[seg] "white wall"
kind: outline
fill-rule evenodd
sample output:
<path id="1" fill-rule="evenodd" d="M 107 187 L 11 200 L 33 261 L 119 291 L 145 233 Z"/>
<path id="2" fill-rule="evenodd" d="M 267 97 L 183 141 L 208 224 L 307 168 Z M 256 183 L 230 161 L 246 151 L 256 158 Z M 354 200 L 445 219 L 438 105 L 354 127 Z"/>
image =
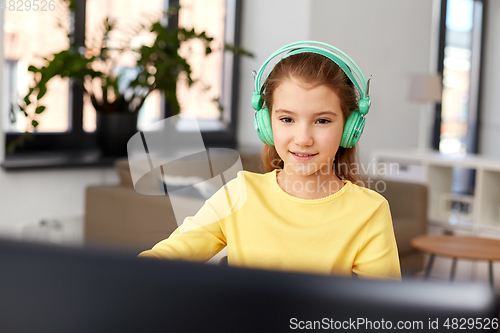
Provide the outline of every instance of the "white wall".
<path id="1" fill-rule="evenodd" d="M 258 70 L 264 61 L 275 51 L 286 44 L 297 41 L 309 39 L 310 21 L 310 12 L 312 0 L 244 0 L 242 23 L 242 47 L 254 53 L 254 58 L 243 58 L 241 63 L 240 74 L 238 134 L 238 143 L 244 146 L 259 146 L 263 145 L 255 132 L 253 123 L 254 111 L 251 105 L 251 99 L 254 88 L 252 70 Z"/>
<path id="2" fill-rule="evenodd" d="M 500 41 L 499 37 L 500 33 L 500 1 L 488 1 L 488 7 L 485 15 L 487 24 L 484 45 L 483 80 L 482 92 L 481 96 L 482 102 L 482 118 L 480 122 L 481 134 L 479 140 L 479 147 L 480 153 L 486 156 L 494 158 L 500 158 L 500 104 L 498 101 L 498 97 L 500 86 Z"/>
<path id="3" fill-rule="evenodd" d="M 8 172 L 0 170 L 0 200 L 1 204 L 0 225 L 0 231 L 8 232 L 21 223 L 34 222 L 41 218 L 76 216 L 83 216 L 84 210 L 84 201 L 85 189 L 88 185 L 107 184 L 115 182 L 116 178 L 114 171 L 110 168 L 98 168 L 96 169 L 80 169 Z"/>
<path id="4" fill-rule="evenodd" d="M 429 72 L 430 61 L 432 0 L 352 0 L 348 1 L 336 0 L 316 0 L 312 2 L 311 37 L 331 44 L 338 47 L 352 57 L 367 77 L 373 75 L 370 87 L 372 106 L 368 115 L 364 132 L 359 144 L 361 159 L 365 164 L 369 159 L 369 152 L 375 148 L 417 148 L 420 105 L 409 103 L 407 97 L 409 78 L 412 73 Z"/>

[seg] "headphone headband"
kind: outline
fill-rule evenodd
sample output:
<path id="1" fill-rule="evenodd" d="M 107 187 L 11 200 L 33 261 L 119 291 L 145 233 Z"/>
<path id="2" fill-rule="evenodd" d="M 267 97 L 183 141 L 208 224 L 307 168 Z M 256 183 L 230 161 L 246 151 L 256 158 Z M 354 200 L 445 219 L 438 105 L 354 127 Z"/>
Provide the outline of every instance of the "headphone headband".
<path id="1" fill-rule="evenodd" d="M 335 62 L 346 74 L 360 93 L 361 98 L 369 98 L 369 81 L 366 81 L 365 77 L 359 67 L 349 56 L 339 49 L 326 43 L 315 41 L 302 41 L 289 44 L 275 51 L 263 64 L 260 68 L 255 77 L 255 93 L 261 95 L 263 87 L 261 83 L 262 77 L 265 69 L 270 62 L 272 60 L 284 52 L 290 52 L 282 58 L 285 58 L 295 54 L 304 53 L 315 53 L 325 56 Z"/>

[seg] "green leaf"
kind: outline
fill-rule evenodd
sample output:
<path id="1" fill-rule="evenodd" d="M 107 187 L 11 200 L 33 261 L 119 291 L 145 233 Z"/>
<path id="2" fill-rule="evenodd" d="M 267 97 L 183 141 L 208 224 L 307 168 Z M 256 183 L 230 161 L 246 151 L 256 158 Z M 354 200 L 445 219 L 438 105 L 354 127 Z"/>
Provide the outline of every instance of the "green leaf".
<path id="1" fill-rule="evenodd" d="M 225 44 L 224 46 L 224 50 L 226 50 L 232 52 L 232 53 L 250 57 L 253 58 L 254 56 L 252 53 L 240 47 L 229 44 Z"/>
<path id="2" fill-rule="evenodd" d="M 32 126 L 36 128 L 38 126 L 38 122 L 36 120 L 32 120 L 31 125 L 32 123 Z"/>
<path id="3" fill-rule="evenodd" d="M 25 96 L 23 100 L 26 105 L 27 106 L 31 104 L 30 98 L 29 100 L 30 95 L 29 94 Z"/>
<path id="4" fill-rule="evenodd" d="M 31 64 L 28 68 L 28 71 L 33 72 L 35 73 L 40 72 L 40 71 L 41 70 L 36 67 L 32 65 Z"/>
<path id="5" fill-rule="evenodd" d="M 44 106 L 38 106 L 35 111 L 36 114 L 40 114 L 47 108 Z"/>
<path id="6" fill-rule="evenodd" d="M 26 112 L 24 107 L 20 105 L 19 104 L 20 112 L 22 112 L 26 118 L 27 116 L 28 118 L 28 113 Z"/>
<path id="7" fill-rule="evenodd" d="M 46 86 L 44 85 L 43 85 L 39 87 L 39 90 L 37 98 L 39 100 L 46 94 L 47 90 Z"/>

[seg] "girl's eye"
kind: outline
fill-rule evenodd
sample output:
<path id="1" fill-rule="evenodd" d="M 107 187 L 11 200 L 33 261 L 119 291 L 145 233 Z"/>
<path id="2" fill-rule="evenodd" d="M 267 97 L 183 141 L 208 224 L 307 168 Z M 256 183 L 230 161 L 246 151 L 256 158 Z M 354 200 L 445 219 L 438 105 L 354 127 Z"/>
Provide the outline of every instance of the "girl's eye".
<path id="1" fill-rule="evenodd" d="M 280 122 L 281 121 L 285 123 L 290 123 L 294 120 L 288 117 L 282 117 L 284 118 L 280 118 Z M 330 120 L 326 119 L 318 119 L 317 122 L 321 124 L 327 124 L 331 122 Z"/>

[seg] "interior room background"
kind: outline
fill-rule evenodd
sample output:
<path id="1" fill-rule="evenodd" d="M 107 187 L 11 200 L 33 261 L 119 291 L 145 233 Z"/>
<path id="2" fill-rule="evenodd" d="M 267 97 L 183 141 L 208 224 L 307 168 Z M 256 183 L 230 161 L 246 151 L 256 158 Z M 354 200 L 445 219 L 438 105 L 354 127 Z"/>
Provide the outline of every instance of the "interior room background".
<path id="1" fill-rule="evenodd" d="M 318 40 L 334 45 L 349 54 L 358 64 L 366 75 L 373 75 L 371 85 L 372 107 L 367 117 L 367 125 L 359 145 L 362 163 L 369 166 L 371 150 L 379 148 L 413 149 L 417 147 L 420 105 L 410 102 L 407 97 L 410 76 L 415 73 L 435 71 L 437 64 L 439 13 L 440 0 L 247 0 L 243 2 L 241 24 L 241 46 L 254 54 L 254 58 L 241 58 L 237 132 L 237 140 L 240 147 L 258 148 L 261 144 L 253 128 L 253 112 L 250 103 L 253 86 L 252 70 L 257 70 L 264 60 L 274 51 L 287 43 L 303 40 Z M 85 188 L 90 185 L 112 184 L 118 181 L 114 168 L 55 169 L 10 172 L 0 169 L 0 233 L 11 233 L 22 221 L 33 221 L 47 217 L 83 216 L 84 212 L 84 202 Z M 486 21 L 483 62 L 483 87 L 480 93 L 482 112 L 479 153 L 488 157 L 500 158 L 500 147 L 495 143 L 500 142 L 500 113 L 496 104 L 497 79 L 500 75 L 500 64 L 495 61 L 500 55 L 500 40 L 494 37 L 500 34 L 500 22 L 494 18 L 500 15 L 500 1 L 489 1 L 485 17 Z M 4 117 L 0 117 L 0 163 L 4 157 Z M 3 52 L 0 52 L 0 72 L 3 68 Z M 0 15 L 0 27 L 4 26 L 3 11 Z M 4 43 L 2 30 L 0 43 Z"/>

